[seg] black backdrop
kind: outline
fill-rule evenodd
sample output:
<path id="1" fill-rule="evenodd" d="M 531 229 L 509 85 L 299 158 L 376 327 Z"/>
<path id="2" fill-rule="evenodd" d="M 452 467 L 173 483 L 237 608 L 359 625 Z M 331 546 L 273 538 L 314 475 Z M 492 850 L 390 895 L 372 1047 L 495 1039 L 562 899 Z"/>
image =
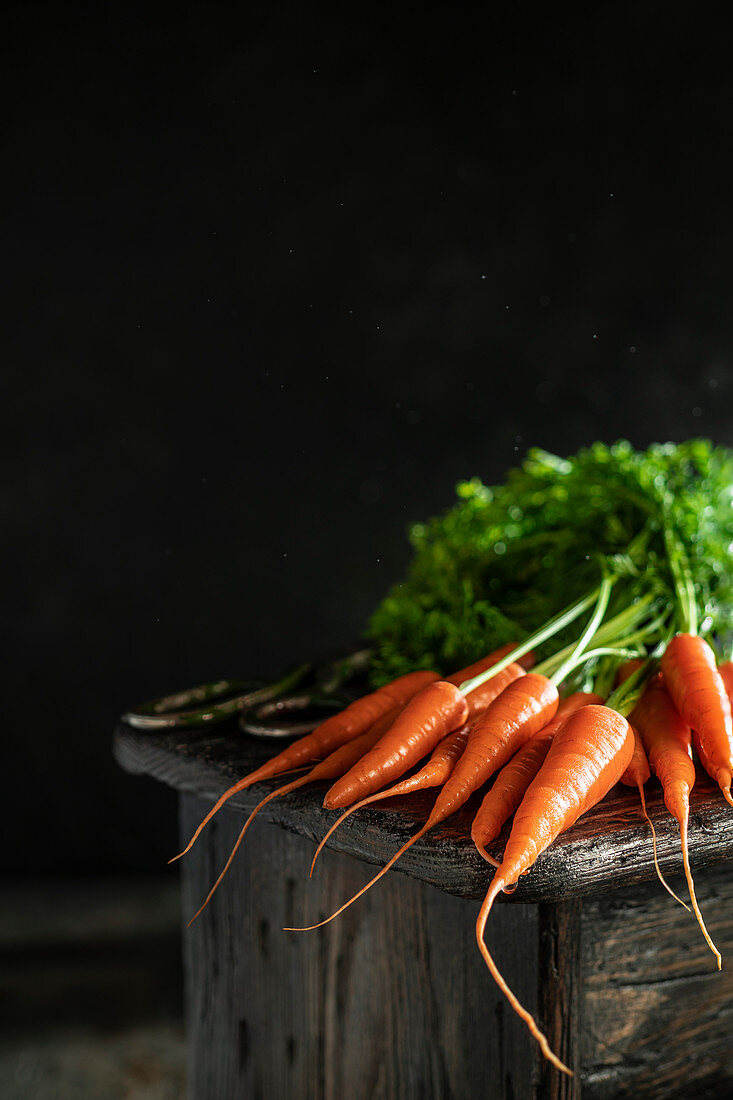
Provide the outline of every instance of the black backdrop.
<path id="1" fill-rule="evenodd" d="M 3 225 L 5 289 L 3 545 L 7 656 L 2 791 L 13 843 L 2 847 L 3 866 L 14 873 L 161 867 L 175 845 L 174 797 L 149 781 L 122 775 L 110 757 L 110 736 L 117 715 L 133 701 L 218 675 L 267 672 L 357 637 L 367 614 L 407 562 L 406 523 L 448 506 L 456 479 L 476 474 L 495 481 L 533 442 L 564 453 L 596 438 L 628 437 L 637 444 L 702 434 L 733 442 L 730 14 L 724 5 L 714 26 L 672 15 L 668 5 L 483 8 L 483 21 L 447 7 L 441 17 L 319 13 L 302 5 L 182 5 L 169 15 L 157 5 L 19 5 L 5 23 L 3 112 L 9 133 Z"/>

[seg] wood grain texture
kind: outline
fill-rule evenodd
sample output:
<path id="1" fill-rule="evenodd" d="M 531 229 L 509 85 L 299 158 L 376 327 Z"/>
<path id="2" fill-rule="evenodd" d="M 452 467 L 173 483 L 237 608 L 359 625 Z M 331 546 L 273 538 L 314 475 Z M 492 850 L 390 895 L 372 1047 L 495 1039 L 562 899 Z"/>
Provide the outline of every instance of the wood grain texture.
<path id="1" fill-rule="evenodd" d="M 640 815 L 638 794 L 619 786 L 543 854 L 512 896 L 512 902 L 555 902 L 569 896 L 580 897 L 628 887 L 655 878 L 649 827 Z M 151 775 L 179 790 L 213 800 L 241 776 L 270 757 L 273 746 L 242 737 L 231 724 L 217 727 L 218 733 L 150 735 L 120 725 L 115 738 L 115 753 L 120 764 L 131 772 Z M 487 884 L 487 868 L 469 840 L 472 804 L 413 847 L 396 866 L 398 870 L 460 897 L 482 898 Z M 332 837 L 328 846 L 371 863 L 381 864 L 425 821 L 435 795 L 425 793 L 387 802 L 353 815 Z M 708 777 L 700 773 L 692 798 L 689 839 L 691 856 L 702 885 L 706 866 L 733 858 L 733 813 Z M 337 815 L 322 808 L 324 786 L 313 786 L 273 801 L 263 810 L 263 818 L 311 839 L 320 839 Z M 663 804 L 660 788 L 654 779 L 647 786 L 648 811 L 658 831 L 660 865 L 672 875 L 680 869 L 679 831 Z M 248 813 L 265 793 L 283 782 L 276 780 L 260 784 L 231 798 L 231 807 Z M 502 849 L 506 831 L 496 845 Z"/>
<path id="2" fill-rule="evenodd" d="M 586 902 L 583 907 L 581 961 L 583 984 L 581 1055 L 583 1066 L 583 1097 L 592 1100 L 614 1100 L 618 1097 L 679 1098 L 718 1098 L 733 1096 L 733 969 L 726 963 L 733 953 L 733 880 L 726 869 L 712 869 L 698 879 L 697 894 L 709 930 L 725 960 L 720 973 L 694 919 L 666 895 L 652 886 Z M 684 883 L 673 881 L 673 885 L 683 894 Z"/>
<path id="3" fill-rule="evenodd" d="M 207 910 L 184 936 L 189 1036 L 189 1079 L 191 1100 L 297 1100 L 474 1100 L 479 1097 L 513 1100 L 534 1097 L 539 1071 L 537 1050 L 489 977 L 474 941 L 476 905 L 399 876 L 390 876 L 334 924 L 312 933 L 284 933 L 281 927 L 322 918 L 365 882 L 364 866 L 335 852 L 326 852 L 315 881 L 307 880 L 313 844 L 262 822 L 249 846 L 244 844 L 228 878 Z M 513 988 L 531 1011 L 537 1012 L 537 911 L 531 906 L 499 909 L 492 917 L 487 936 Z M 225 810 L 183 867 L 184 915 L 195 911 L 237 834 L 242 818 Z M 203 804 L 188 795 L 182 799 L 181 832 L 185 837 L 202 813 Z"/>
<path id="4" fill-rule="evenodd" d="M 551 1048 L 574 1073 L 573 1078 L 558 1072 L 548 1063 L 541 1064 L 541 1077 L 538 1094 L 544 1100 L 581 1100 L 580 1054 L 580 1016 L 582 1000 L 581 951 L 581 903 L 575 899 L 569 899 L 554 905 L 546 903 L 538 906 L 538 988 L 540 1015 Z"/>

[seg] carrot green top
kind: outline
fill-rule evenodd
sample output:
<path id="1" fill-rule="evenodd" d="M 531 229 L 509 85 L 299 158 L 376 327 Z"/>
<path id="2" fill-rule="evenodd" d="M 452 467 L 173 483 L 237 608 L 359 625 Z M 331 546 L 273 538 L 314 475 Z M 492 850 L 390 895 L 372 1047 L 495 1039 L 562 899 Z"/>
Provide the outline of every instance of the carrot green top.
<path id="1" fill-rule="evenodd" d="M 510 471 L 503 485 L 488 487 L 476 479 L 458 485 L 458 503 L 444 514 L 410 529 L 414 556 L 405 579 L 391 590 L 372 616 L 368 630 L 375 647 L 372 675 L 376 684 L 412 669 L 431 667 L 441 671 L 467 664 L 500 645 L 528 636 L 598 584 L 599 559 L 614 562 L 614 572 L 629 582 L 617 585 L 608 608 L 610 617 L 619 614 L 637 595 L 656 590 L 666 606 L 675 606 L 675 629 L 698 633 L 725 646 L 733 617 L 733 452 L 700 439 L 653 446 L 638 452 L 625 440 L 609 446 L 600 442 L 565 459 L 534 448 L 519 467 Z M 539 661 L 572 642 L 578 628 L 572 623 L 537 653 Z"/>

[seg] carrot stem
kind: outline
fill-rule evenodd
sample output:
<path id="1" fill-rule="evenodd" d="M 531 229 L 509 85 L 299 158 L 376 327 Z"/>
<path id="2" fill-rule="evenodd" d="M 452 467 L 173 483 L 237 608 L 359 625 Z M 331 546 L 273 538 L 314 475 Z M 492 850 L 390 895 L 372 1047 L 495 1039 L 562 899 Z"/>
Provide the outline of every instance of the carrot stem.
<path id="1" fill-rule="evenodd" d="M 592 616 L 581 635 L 567 661 L 563 662 L 550 678 L 555 685 L 559 685 L 568 673 L 575 667 L 590 641 L 596 633 L 606 611 L 610 597 L 611 591 L 616 578 L 606 574 L 601 584 Z"/>
<path id="2" fill-rule="evenodd" d="M 696 636 L 698 632 L 698 612 L 694 589 L 694 584 L 686 553 L 681 542 L 674 532 L 669 519 L 665 518 L 664 527 L 664 538 L 668 561 L 673 577 L 680 619 L 680 628 L 682 632 Z"/>
<path id="3" fill-rule="evenodd" d="M 585 597 L 548 622 L 539 630 L 519 644 L 504 658 L 488 669 L 471 679 L 459 685 L 462 692 L 467 694 L 479 687 L 531 650 L 535 648 L 554 635 L 571 623 L 596 602 L 601 588 L 596 588 Z"/>
<path id="4" fill-rule="evenodd" d="M 644 655 L 639 649 L 628 649 L 620 645 L 614 646 L 610 645 L 587 650 L 580 654 L 571 664 L 567 664 L 563 673 L 563 678 L 567 677 L 577 667 L 595 658 L 608 655 L 624 659 L 634 659 Z M 549 658 L 547 662 L 537 665 L 533 671 L 539 674 L 544 674 L 553 658 Z M 556 678 L 554 674 L 552 678 L 554 682 Z"/>
<path id="5" fill-rule="evenodd" d="M 643 626 L 638 626 L 654 610 L 653 606 L 659 598 L 651 593 L 647 593 L 632 604 L 599 626 L 593 640 L 600 645 L 611 644 L 620 637 L 627 646 L 642 640 L 652 634 L 666 621 L 667 614 L 660 615 L 653 622 Z M 543 662 L 540 668 L 546 675 L 550 675 L 555 668 L 566 660 L 568 656 L 574 652 L 577 643 L 572 643 Z M 631 634 L 626 633 L 630 628 L 639 627 Z"/>

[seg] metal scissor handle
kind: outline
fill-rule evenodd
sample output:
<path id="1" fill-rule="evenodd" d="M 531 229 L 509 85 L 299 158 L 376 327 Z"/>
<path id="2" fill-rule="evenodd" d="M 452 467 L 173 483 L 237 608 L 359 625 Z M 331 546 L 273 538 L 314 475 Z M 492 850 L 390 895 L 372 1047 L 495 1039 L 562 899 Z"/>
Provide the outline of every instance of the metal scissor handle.
<path id="1" fill-rule="evenodd" d="M 218 723 L 243 710 L 269 701 L 298 685 L 312 669 L 310 665 L 302 664 L 272 684 L 262 680 L 246 681 L 224 679 L 196 686 L 183 691 L 142 703 L 123 715 L 123 720 L 136 728 L 148 731 L 156 731 L 193 728 Z"/>
<path id="2" fill-rule="evenodd" d="M 243 732 L 255 737 L 264 738 L 289 738 L 302 736 L 310 732 L 319 724 L 331 715 L 341 710 L 350 702 L 352 697 L 323 696 L 310 693 L 290 695 L 280 699 L 263 703 L 247 711 L 240 712 L 239 725 Z"/>
<path id="3" fill-rule="evenodd" d="M 312 685 L 300 689 L 295 693 L 256 705 L 239 713 L 239 727 L 247 734 L 260 738 L 290 738 L 307 734 L 327 718 L 345 707 L 358 696 L 371 660 L 371 650 L 366 648 L 352 650 L 342 657 L 325 662 L 315 669 Z"/>
<path id="4" fill-rule="evenodd" d="M 218 723 L 240 713 L 240 728 L 254 736 L 265 738 L 293 737 L 310 730 L 331 713 L 346 706 L 358 693 L 348 692 L 347 685 L 364 674 L 369 665 L 371 650 L 361 647 L 317 666 L 301 664 L 274 682 L 259 680 L 218 680 L 139 704 L 123 715 L 123 720 L 134 727 L 148 732 L 195 728 Z M 287 694 L 298 688 L 297 694 Z"/>

